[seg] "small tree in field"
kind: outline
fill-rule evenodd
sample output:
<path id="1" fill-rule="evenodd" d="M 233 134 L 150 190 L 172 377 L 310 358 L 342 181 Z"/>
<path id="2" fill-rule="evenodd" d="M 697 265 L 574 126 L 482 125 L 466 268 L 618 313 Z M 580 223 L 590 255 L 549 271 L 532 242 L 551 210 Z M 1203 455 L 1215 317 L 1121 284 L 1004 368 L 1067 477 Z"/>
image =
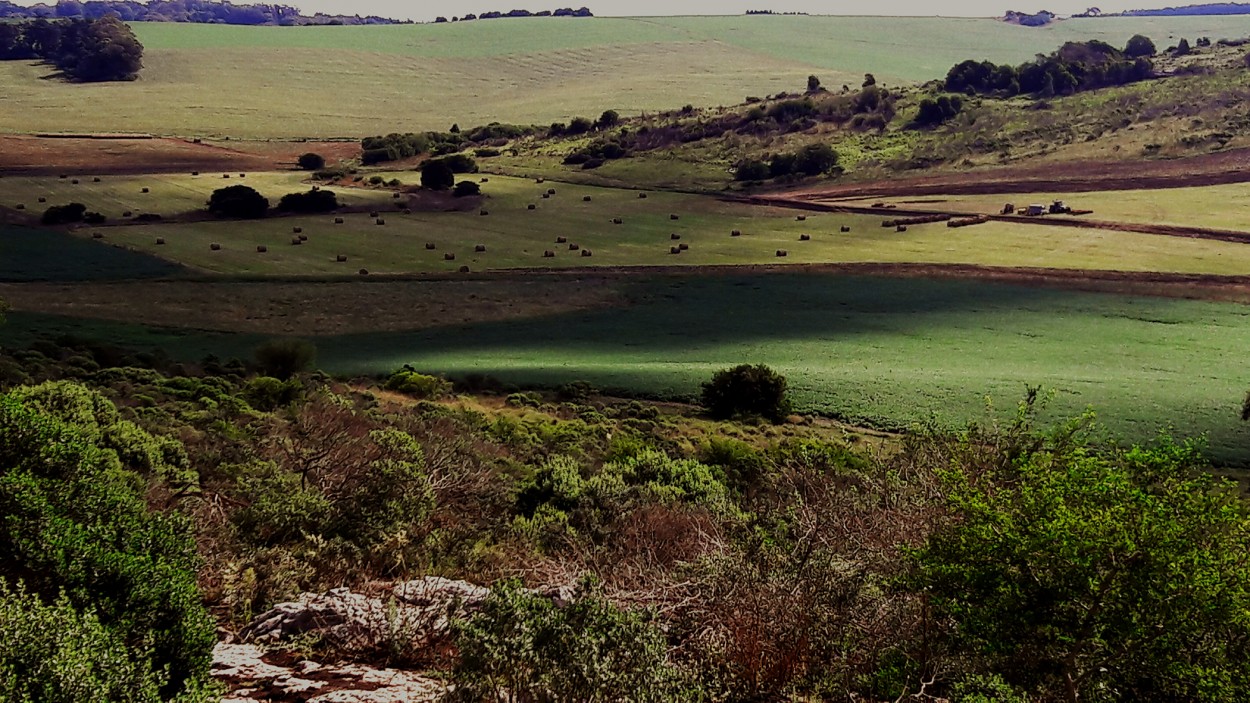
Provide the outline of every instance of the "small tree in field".
<path id="1" fill-rule="evenodd" d="M 1140 34 L 1130 38 L 1127 43 L 1124 52 L 1126 55 L 1133 58 L 1154 56 L 1157 52 L 1156 46 L 1152 40 Z"/>
<path id="2" fill-rule="evenodd" d="M 442 160 L 436 160 L 427 163 L 421 172 L 421 183 L 423 187 L 431 190 L 444 191 L 453 187 L 455 183 L 455 175 L 450 166 Z"/>
<path id="3" fill-rule="evenodd" d="M 241 184 L 220 189 L 213 192 L 208 203 L 208 211 L 216 216 L 223 217 L 245 219 L 252 219 L 264 217 L 269 207 L 269 201 L 253 188 Z"/>
<path id="4" fill-rule="evenodd" d="M 765 365 L 743 365 L 718 372 L 702 389 L 702 402 L 709 414 L 718 419 L 728 419 L 740 416 L 757 416 L 779 423 L 789 414 L 791 406 L 787 396 L 787 380 Z"/>
<path id="5" fill-rule="evenodd" d="M 326 162 L 324 157 L 318 154 L 309 152 L 304 154 L 299 157 L 298 162 L 299 167 L 304 170 L 318 170 L 324 168 Z"/>
<path id="6" fill-rule="evenodd" d="M 815 93 L 821 91 L 821 81 L 816 75 L 809 75 L 807 82 L 807 93 Z"/>

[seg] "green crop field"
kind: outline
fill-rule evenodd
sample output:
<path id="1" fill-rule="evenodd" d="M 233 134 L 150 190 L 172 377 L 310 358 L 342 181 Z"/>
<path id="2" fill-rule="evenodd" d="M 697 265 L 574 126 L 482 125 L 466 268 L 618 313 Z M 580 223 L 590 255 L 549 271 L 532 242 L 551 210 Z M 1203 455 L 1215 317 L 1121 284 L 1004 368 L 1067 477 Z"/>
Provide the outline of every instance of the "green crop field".
<path id="1" fill-rule="evenodd" d="M 1226 185 L 1168 189 L 1071 193 L 1043 192 L 984 195 L 934 195 L 921 198 L 873 198 L 855 201 L 854 204 L 869 204 L 877 202 L 906 203 L 912 207 L 940 209 L 945 211 L 975 213 L 998 213 L 1006 202 L 1022 206 L 1031 203 L 1047 204 L 1056 199 L 1062 200 L 1071 207 L 1095 211 L 1088 218 L 1115 222 L 1174 225 L 1243 231 L 1250 232 L 1250 184 Z"/>
<path id="2" fill-rule="evenodd" d="M 48 177 L 5 177 L 0 188 L 1 206 L 12 208 L 19 204 L 25 205 L 27 211 L 37 214 L 49 206 L 78 202 L 114 221 L 120 220 L 124 212 L 157 214 L 168 216 L 204 209 L 213 190 L 233 185 L 246 185 L 255 189 L 268 198 L 274 206 L 284 194 L 308 190 L 311 186 L 304 182 L 308 177 L 307 172 L 246 173 L 244 178 L 233 172 L 228 179 L 218 172 L 193 176 L 189 174 L 160 174 L 129 176 L 104 176 L 96 183 L 90 175 L 74 176 L 65 179 Z M 388 191 L 359 188 L 337 188 L 340 203 L 351 206 L 381 204 L 390 202 L 392 194 Z M 47 203 L 38 203 L 39 197 L 44 197 Z M 410 182 L 415 174 L 406 174 Z"/>
<path id="3" fill-rule="evenodd" d="M 1068 417 L 1093 407 L 1114 436 L 1145 442 L 1170 425 L 1183 437 L 1209 433 L 1212 455 L 1229 462 L 1250 463 L 1250 431 L 1237 417 L 1250 377 L 1240 357 L 1250 344 L 1250 309 L 1243 305 L 1057 291 L 981 282 L 775 274 L 771 275 L 647 278 L 625 283 L 629 307 L 399 333 L 375 333 L 317 339 L 320 366 L 339 374 L 384 374 L 408 362 L 425 371 L 453 374 L 486 373 L 517 384 L 560 384 L 574 380 L 665 397 L 690 397 L 715 370 L 742 362 L 767 363 L 789 377 L 798 408 L 894 427 L 933 418 L 952 425 L 987 416 L 986 400 L 1008 413 L 1031 383 L 1056 391 L 1049 417 Z M 196 358 L 206 353 L 246 356 L 261 338 L 160 330 L 15 313 L 0 334 L 9 341 L 26 339 L 33 333 L 76 332 L 141 346 L 162 346 L 178 357 Z"/>
<path id="4" fill-rule="evenodd" d="M 1021 62 L 1068 41 L 1097 38 L 1121 45 L 1132 33 L 1148 33 L 1162 47 L 1184 38 L 1250 36 L 1250 17 L 1116 18 L 1065 21 L 1044 29 L 1023 28 L 988 19 L 740 16 L 685 18 L 507 19 L 440 25 L 292 28 L 140 23 L 135 30 L 146 48 L 143 76 L 133 83 L 78 85 L 42 80 L 49 69 L 25 62 L 0 62 L 0 94 L 6 95 L 6 109 L 0 112 L 0 132 L 71 131 L 122 131 L 245 138 L 328 137 L 445 128 L 454 121 L 466 125 L 496 121 L 545 123 L 613 108 L 627 114 L 695 105 L 737 104 L 746 96 L 802 89 L 808 74 L 818 73 L 827 85 L 855 84 L 866 71 L 892 83 L 940 78 L 951 65 L 966 58 Z"/>
<path id="5" fill-rule="evenodd" d="M 472 270 L 546 267 L 871 262 L 894 263 L 930 263 L 1220 274 L 1242 274 L 1250 269 L 1250 245 L 1132 233 L 996 223 L 951 230 L 942 223 L 914 226 L 902 233 L 881 226 L 881 216 L 806 213 L 807 221 L 796 221 L 797 212 L 722 201 L 714 197 L 654 192 L 640 200 L 638 191 L 602 188 L 493 176 L 485 185 L 487 217 L 477 212 L 380 212 L 386 224 L 379 227 L 368 213 L 347 214 L 339 226 L 331 214 L 243 222 L 209 221 L 109 228 L 107 241 L 206 271 L 225 274 L 308 275 L 371 273 L 452 272 L 467 264 Z M 292 229 L 299 226 L 309 241 L 292 247 Z M 412 173 L 382 173 L 383 178 L 412 178 Z M 690 249 L 674 256 L 670 248 L 684 244 Z M 547 200 L 540 196 L 550 187 L 558 193 Z M 445 253 L 455 253 L 455 261 L 444 260 Z M 159 235 L 167 244 L 154 244 Z"/>

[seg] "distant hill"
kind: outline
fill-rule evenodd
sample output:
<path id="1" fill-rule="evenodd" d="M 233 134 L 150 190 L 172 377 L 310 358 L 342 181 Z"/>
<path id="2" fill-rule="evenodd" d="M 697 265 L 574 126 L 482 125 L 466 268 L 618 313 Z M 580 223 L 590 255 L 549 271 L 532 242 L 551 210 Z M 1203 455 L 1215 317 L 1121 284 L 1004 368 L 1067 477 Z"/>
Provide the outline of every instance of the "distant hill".
<path id="1" fill-rule="evenodd" d="M 1192 16 L 1243 15 L 1250 14 L 1250 3 L 1210 3 L 1155 9 L 1131 10 L 1114 14 L 1104 14 L 1100 16 L 1149 17 Z"/>
<path id="2" fill-rule="evenodd" d="M 219 1 L 181 0 L 151 0 L 147 2 L 132 0 L 61 0 L 52 5 L 41 4 L 25 7 L 6 0 L 0 0 L 0 18 L 50 19 L 63 18 L 97 19 L 113 13 L 126 22 L 138 21 L 246 25 L 336 25 L 403 24 L 398 20 L 375 16 L 317 14 L 310 16 L 302 15 L 298 8 L 276 4 L 250 5 Z"/>

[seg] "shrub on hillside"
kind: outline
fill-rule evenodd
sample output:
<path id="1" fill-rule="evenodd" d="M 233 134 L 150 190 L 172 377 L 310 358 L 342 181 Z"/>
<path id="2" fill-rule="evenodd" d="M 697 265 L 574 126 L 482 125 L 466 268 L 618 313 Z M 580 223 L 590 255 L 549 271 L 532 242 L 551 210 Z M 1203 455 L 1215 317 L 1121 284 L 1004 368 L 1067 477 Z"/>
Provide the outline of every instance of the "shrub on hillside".
<path id="1" fill-rule="evenodd" d="M 326 161 L 324 157 L 319 154 L 309 152 L 301 155 L 298 159 L 298 166 L 304 170 L 316 171 L 325 167 Z"/>
<path id="2" fill-rule="evenodd" d="M 924 98 L 919 105 L 919 110 L 915 121 L 918 126 L 936 126 L 952 118 L 961 112 L 963 107 L 963 100 L 957 95 L 942 95 L 935 98 Z"/>
<path id="3" fill-rule="evenodd" d="M 435 399 L 444 395 L 451 390 L 451 383 L 441 378 L 422 374 L 404 369 L 395 373 L 387 381 L 384 387 L 388 390 L 405 394 L 418 399 Z"/>
<path id="4" fill-rule="evenodd" d="M 453 190 L 453 197 L 459 198 L 464 197 L 476 196 L 481 194 L 481 188 L 479 184 L 475 182 L 466 180 L 456 184 Z"/>
<path id="5" fill-rule="evenodd" d="M 41 218 L 41 223 L 45 225 L 57 225 L 74 223 L 83 221 L 86 211 L 86 206 L 76 202 L 61 206 L 51 206 L 44 212 Z"/>
<path id="6" fill-rule="evenodd" d="M 1135 58 L 1154 56 L 1157 52 L 1156 46 L 1151 39 L 1139 34 L 1130 38 L 1126 44 L 1124 51 L 1124 55 Z"/>
<path id="7" fill-rule="evenodd" d="M 735 168 L 735 179 L 739 181 L 762 181 L 770 178 L 771 172 L 768 164 L 759 160 L 751 159 L 740 162 Z"/>
<path id="8" fill-rule="evenodd" d="M 269 201 L 253 188 L 243 185 L 236 185 L 216 190 L 212 194 L 208 203 L 209 212 L 219 217 L 242 219 L 254 219 L 264 217 L 269 209 Z"/>
<path id="9" fill-rule="evenodd" d="M 787 397 L 787 383 L 785 378 L 764 365 L 744 365 L 718 372 L 702 388 L 702 403 L 709 414 L 718 419 L 730 419 L 736 417 L 759 417 L 776 422 L 783 420 L 790 412 L 790 403 Z"/>
<path id="10" fill-rule="evenodd" d="M 421 185 L 425 188 L 437 191 L 444 191 L 453 187 L 455 183 L 455 174 L 447 164 L 440 160 L 427 162 L 421 170 Z"/>
<path id="11" fill-rule="evenodd" d="M 333 211 L 339 207 L 336 195 L 333 191 L 319 189 L 313 189 L 302 193 L 291 193 L 283 196 L 279 202 L 277 209 L 284 212 L 316 213 Z"/>

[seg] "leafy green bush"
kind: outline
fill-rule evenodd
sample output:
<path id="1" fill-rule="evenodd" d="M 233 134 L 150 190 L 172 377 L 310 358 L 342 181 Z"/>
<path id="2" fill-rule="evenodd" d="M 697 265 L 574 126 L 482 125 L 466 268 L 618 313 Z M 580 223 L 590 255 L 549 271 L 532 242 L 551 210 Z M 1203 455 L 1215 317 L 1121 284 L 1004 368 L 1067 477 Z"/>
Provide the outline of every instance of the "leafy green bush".
<path id="1" fill-rule="evenodd" d="M 674 668 L 667 663 L 664 638 L 647 613 L 619 609 L 604 598 L 592 581 L 583 580 L 571 602 L 559 608 L 548 598 L 525 591 L 517 580 L 497 583 L 481 610 L 470 619 L 455 623 L 456 639 L 460 657 L 451 676 L 454 686 L 448 700 L 464 703 L 482 703 L 502 700 L 655 703 L 696 699 Z"/>
<path id="2" fill-rule="evenodd" d="M 414 371 L 402 370 L 392 375 L 386 382 L 384 387 L 388 390 L 404 394 L 419 399 L 435 399 L 447 394 L 451 389 L 451 383 L 441 378 L 422 374 Z"/>
<path id="3" fill-rule="evenodd" d="M 459 198 L 463 197 L 476 196 L 481 194 L 481 188 L 479 184 L 475 182 L 466 180 L 457 183 L 453 190 L 453 197 Z"/>
<path id="4" fill-rule="evenodd" d="M 785 378 L 764 365 L 741 365 L 717 373 L 702 388 L 702 403 L 709 414 L 718 419 L 728 419 L 740 416 L 761 417 L 776 422 L 783 420 L 790 412 L 790 403 L 786 395 L 787 383 Z"/>
<path id="5" fill-rule="evenodd" d="M 304 170 L 316 171 L 324 168 L 326 163 L 325 158 L 319 154 L 310 152 L 301 155 L 298 159 L 298 167 Z"/>
<path id="6" fill-rule="evenodd" d="M 241 393 L 251 407 L 262 412 L 270 412 L 289 405 L 299 399 L 303 391 L 303 384 L 297 379 L 293 378 L 285 381 L 269 376 L 259 376 L 246 382 Z"/>

